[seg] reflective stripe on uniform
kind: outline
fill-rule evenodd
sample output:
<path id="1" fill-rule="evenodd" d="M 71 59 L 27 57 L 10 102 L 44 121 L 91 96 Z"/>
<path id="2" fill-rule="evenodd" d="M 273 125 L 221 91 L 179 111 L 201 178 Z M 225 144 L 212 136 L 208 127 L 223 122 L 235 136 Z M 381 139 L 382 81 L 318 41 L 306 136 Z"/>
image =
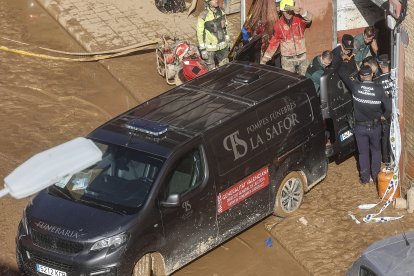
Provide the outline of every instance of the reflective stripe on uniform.
<path id="1" fill-rule="evenodd" d="M 206 45 L 206 48 L 209 49 L 214 49 L 224 46 L 225 46 L 228 44 L 224 41 L 217 44 L 211 45 Z"/>
<path id="2" fill-rule="evenodd" d="M 362 99 L 358 98 L 353 95 L 353 99 L 361 103 L 374 104 L 381 104 L 381 101 L 377 101 Z"/>

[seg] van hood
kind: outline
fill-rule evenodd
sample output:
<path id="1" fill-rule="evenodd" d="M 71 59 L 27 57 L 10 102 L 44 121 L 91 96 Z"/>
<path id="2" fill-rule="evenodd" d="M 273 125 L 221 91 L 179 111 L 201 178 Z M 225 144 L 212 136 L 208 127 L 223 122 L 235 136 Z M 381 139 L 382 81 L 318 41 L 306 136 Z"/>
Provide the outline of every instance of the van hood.
<path id="1" fill-rule="evenodd" d="M 126 215 L 97 208 L 51 195 L 46 190 L 42 190 L 33 200 L 32 204 L 29 204 L 26 210 L 27 221 L 30 227 L 44 233 L 63 238 L 69 239 L 94 241 L 106 237 L 112 236 L 125 231 L 137 216 L 138 214 Z"/>

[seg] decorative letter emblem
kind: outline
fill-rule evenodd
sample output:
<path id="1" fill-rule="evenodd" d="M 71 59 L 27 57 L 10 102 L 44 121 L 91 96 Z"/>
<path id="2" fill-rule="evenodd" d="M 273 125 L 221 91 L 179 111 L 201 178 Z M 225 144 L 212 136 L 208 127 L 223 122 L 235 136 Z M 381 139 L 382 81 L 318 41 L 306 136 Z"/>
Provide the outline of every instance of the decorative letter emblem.
<path id="1" fill-rule="evenodd" d="M 247 152 L 247 143 L 243 140 L 238 137 L 239 133 L 239 131 L 237 131 L 229 135 L 224 138 L 223 143 L 224 148 L 228 151 L 233 151 L 234 157 L 234 161 L 244 156 Z"/>

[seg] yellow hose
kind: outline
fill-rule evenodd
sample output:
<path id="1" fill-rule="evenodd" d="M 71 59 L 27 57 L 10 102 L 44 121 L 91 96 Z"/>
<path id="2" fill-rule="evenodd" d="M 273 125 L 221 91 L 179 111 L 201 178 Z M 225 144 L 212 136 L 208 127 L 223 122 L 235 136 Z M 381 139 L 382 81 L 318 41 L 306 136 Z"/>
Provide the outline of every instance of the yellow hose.
<path id="1" fill-rule="evenodd" d="M 41 54 L 36 53 L 28 51 L 16 49 L 12 49 L 5 46 L 0 46 L 0 50 L 14 53 L 22 55 L 40 58 L 47 59 L 63 61 L 80 62 L 86 62 L 97 61 L 126 55 L 134 52 L 151 49 L 155 49 L 148 46 L 156 44 L 157 43 L 152 41 L 141 43 L 136 45 L 136 48 L 129 49 L 117 52 L 113 54 L 96 55 L 91 57 L 85 58 L 75 58 L 59 57 Z M 110 51 L 114 52 L 115 50 Z"/>
<path id="2" fill-rule="evenodd" d="M 11 49 L 9 48 L 4 46 L 0 46 L 0 50 L 8 52 L 16 53 L 17 54 L 35 57 L 47 59 L 57 60 L 72 61 L 81 61 L 78 59 L 74 59 L 62 57 L 56 57 L 47 55 L 32 53 L 34 52 L 22 51 L 24 50 Z"/>

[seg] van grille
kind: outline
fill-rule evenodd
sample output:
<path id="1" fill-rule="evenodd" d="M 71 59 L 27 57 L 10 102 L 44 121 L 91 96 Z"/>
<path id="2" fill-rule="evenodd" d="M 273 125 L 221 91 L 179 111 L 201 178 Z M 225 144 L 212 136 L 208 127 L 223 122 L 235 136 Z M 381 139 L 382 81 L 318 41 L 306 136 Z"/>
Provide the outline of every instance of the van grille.
<path id="1" fill-rule="evenodd" d="M 31 259 L 34 264 L 38 263 L 39 264 L 56 269 L 61 271 L 70 272 L 74 270 L 74 267 L 70 265 L 69 265 L 54 261 L 48 258 L 42 257 L 36 254 L 31 253 Z"/>
<path id="2" fill-rule="evenodd" d="M 84 249 L 84 247 L 82 243 L 75 242 L 66 240 L 52 236 L 47 235 L 40 232 L 32 228 L 30 232 L 31 233 L 31 237 L 34 244 L 40 247 L 51 251 L 63 253 L 67 253 L 71 254 L 78 253 Z"/>

